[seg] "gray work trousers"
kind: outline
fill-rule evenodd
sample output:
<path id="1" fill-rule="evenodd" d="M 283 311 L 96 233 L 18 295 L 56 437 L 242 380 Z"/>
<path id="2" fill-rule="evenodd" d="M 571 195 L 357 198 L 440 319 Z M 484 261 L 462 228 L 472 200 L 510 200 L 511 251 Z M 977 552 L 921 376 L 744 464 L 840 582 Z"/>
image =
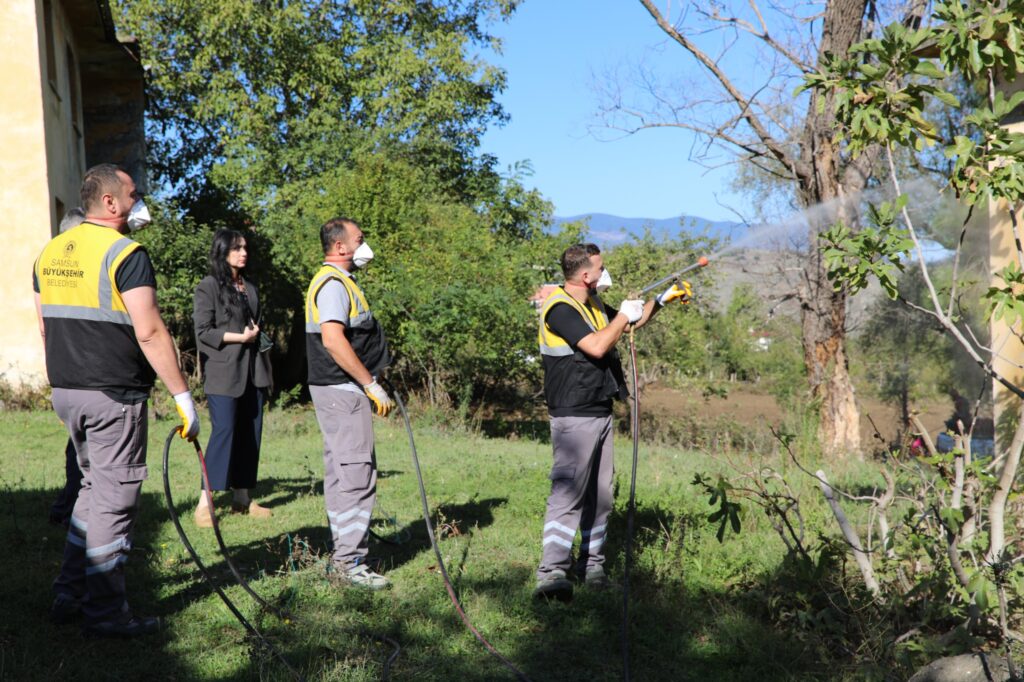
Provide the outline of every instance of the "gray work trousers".
<path id="1" fill-rule="evenodd" d="M 608 518 L 613 504 L 612 487 L 614 470 L 613 455 L 612 420 L 611 415 L 603 417 L 552 417 L 550 421 L 553 450 L 553 464 L 550 475 L 551 485 L 544 525 L 542 557 L 537 573 L 539 580 L 557 569 L 570 573 L 573 543 L 577 530 L 582 534 L 575 570 L 583 574 L 590 567 L 603 566 L 605 559 L 603 551 Z"/>
<path id="2" fill-rule="evenodd" d="M 54 583 L 54 593 L 82 600 L 83 615 L 88 623 L 108 620 L 128 611 L 123 563 L 127 560 L 143 482 L 147 477 L 146 457 L 147 435 L 147 403 L 127 404 L 118 403 L 97 390 L 54 388 L 51 395 L 54 409 L 67 428 L 77 453 L 77 461 L 83 473 L 82 485 L 72 512 L 60 573 Z"/>
<path id="3" fill-rule="evenodd" d="M 372 412 L 369 399 L 365 395 L 330 387 L 310 385 L 310 391 L 324 443 L 324 499 L 333 542 L 332 564 L 344 570 L 365 561 L 368 551 L 369 524 L 376 497 L 377 470 L 375 460 Z"/>

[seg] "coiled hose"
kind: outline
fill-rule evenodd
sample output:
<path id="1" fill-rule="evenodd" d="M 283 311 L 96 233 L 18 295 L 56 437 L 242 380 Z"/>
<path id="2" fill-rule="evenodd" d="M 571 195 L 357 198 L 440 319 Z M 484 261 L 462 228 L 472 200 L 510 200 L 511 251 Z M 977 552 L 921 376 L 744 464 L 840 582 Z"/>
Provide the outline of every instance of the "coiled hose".
<path id="1" fill-rule="evenodd" d="M 242 626 L 268 650 L 273 656 L 279 660 L 295 679 L 304 682 L 305 678 L 280 652 L 265 636 L 246 619 L 214 579 L 187 537 L 175 509 L 169 483 L 169 455 L 172 442 L 178 437 L 181 427 L 177 425 L 167 436 L 163 452 L 163 479 L 165 499 L 170 516 L 181 541 L 204 577 Z M 203 494 L 207 496 L 214 532 L 221 554 L 239 585 L 261 606 L 283 620 L 300 620 L 288 612 L 269 603 L 253 590 L 236 566 L 224 541 L 213 508 L 212 496 L 203 452 L 197 440 L 192 440 L 199 461 L 204 487 Z M 360 630 L 357 634 L 392 646 L 393 650 L 383 664 L 382 679 L 386 682 L 390 679 L 390 667 L 400 654 L 401 647 L 395 640 L 386 636 Z"/>

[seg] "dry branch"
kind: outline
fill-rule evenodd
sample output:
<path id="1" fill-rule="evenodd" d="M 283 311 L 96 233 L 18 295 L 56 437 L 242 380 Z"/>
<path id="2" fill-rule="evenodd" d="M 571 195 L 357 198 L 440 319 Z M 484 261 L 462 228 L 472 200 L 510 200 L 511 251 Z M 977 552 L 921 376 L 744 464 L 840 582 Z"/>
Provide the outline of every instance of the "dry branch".
<path id="1" fill-rule="evenodd" d="M 823 470 L 819 470 L 815 473 L 822 491 L 834 515 L 847 542 L 851 547 L 857 564 L 859 568 L 866 587 L 876 598 L 880 596 L 880 588 L 875 576 L 869 557 L 864 551 L 857 533 L 849 522 L 838 501 L 835 497 L 833 489 L 829 483 Z"/>

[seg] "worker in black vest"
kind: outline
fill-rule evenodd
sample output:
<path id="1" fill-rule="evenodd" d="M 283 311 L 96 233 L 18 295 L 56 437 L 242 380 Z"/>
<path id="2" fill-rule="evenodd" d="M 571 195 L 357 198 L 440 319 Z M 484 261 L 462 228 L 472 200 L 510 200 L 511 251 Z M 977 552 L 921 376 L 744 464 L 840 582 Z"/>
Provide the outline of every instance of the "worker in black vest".
<path id="1" fill-rule="evenodd" d="M 36 261 L 34 272 L 37 311 L 45 344 L 46 365 L 55 410 L 69 431 L 84 477 L 72 515 L 60 573 L 53 585 L 56 596 L 49 615 L 56 622 L 67 622 L 82 615 L 86 635 L 130 637 L 158 631 L 159 619 L 134 614 L 126 600 L 124 565 L 130 550 L 142 483 L 146 479 L 147 401 L 156 373 L 173 395 L 183 422 L 181 436 L 194 440 L 199 434 L 198 415 L 177 362 L 175 347 L 157 308 L 155 272 L 146 251 L 125 234 L 149 223 L 149 214 L 126 170 L 104 163 L 87 170 L 80 190 L 86 221 L 49 241 Z"/>
<path id="2" fill-rule="evenodd" d="M 332 564 L 350 585 L 375 591 L 389 587 L 389 581 L 369 568 L 366 563 L 370 519 L 375 502 L 377 473 L 375 460 L 372 412 L 385 417 L 393 407 L 392 400 L 377 382 L 378 374 L 390 365 L 391 357 L 383 331 L 353 276 L 353 270 L 364 267 L 374 257 L 358 225 L 349 218 L 337 218 L 324 223 L 320 232 L 324 256 L 323 264 L 311 281 L 306 294 L 305 314 L 309 387 L 324 440 L 324 497 L 333 544 Z"/>
<path id="3" fill-rule="evenodd" d="M 534 596 L 568 599 L 574 590 L 569 574 L 593 588 L 605 588 L 609 583 L 604 567 L 605 557 L 603 549 L 612 502 L 613 460 L 612 437 L 612 400 L 628 398 L 621 362 L 615 345 L 630 324 L 642 328 L 661 306 L 684 295 L 674 284 L 655 301 L 624 300 L 618 311 L 605 305 L 599 294 L 611 285 L 611 277 L 604 267 L 599 248 L 592 244 L 576 244 L 566 249 L 560 260 L 566 284 L 552 291 L 542 305 L 538 338 L 544 366 L 544 393 L 550 416 L 553 465 L 550 474 L 551 486 L 543 532 L 542 554 Z M 578 560 L 572 566 L 572 547 L 578 529 L 581 535 Z"/>

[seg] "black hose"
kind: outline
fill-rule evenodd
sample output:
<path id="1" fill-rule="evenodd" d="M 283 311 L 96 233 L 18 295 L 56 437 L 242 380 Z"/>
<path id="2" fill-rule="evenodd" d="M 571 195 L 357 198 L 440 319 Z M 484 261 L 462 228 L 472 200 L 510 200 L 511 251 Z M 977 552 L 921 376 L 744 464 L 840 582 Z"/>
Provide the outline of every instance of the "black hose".
<path id="1" fill-rule="evenodd" d="M 457 613 L 467 628 L 484 647 L 493 656 L 521 682 L 531 682 L 529 678 L 510 661 L 497 651 L 474 626 L 465 612 L 453 587 L 435 537 L 434 527 L 430 519 L 429 507 L 410 420 L 404 403 L 391 382 L 382 378 L 393 396 L 402 416 L 409 441 L 412 460 L 416 474 L 424 521 L 445 587 Z"/>
<path id="2" fill-rule="evenodd" d="M 254 627 L 241 613 L 213 578 L 189 540 L 182 527 L 175 509 L 170 489 L 168 468 L 170 447 L 173 440 L 178 437 L 181 427 L 177 425 L 166 438 L 163 454 L 163 476 L 164 492 L 169 513 L 180 539 L 207 582 L 211 585 L 218 595 L 242 626 L 282 663 L 297 680 L 304 681 L 304 677 L 284 657 L 259 630 Z M 193 441 L 198 455 L 205 487 L 204 494 L 210 495 L 204 458 L 197 441 Z M 211 518 L 214 518 L 214 528 L 217 529 L 211 501 Z M 235 567 L 231 566 L 233 572 L 238 577 Z M 246 583 L 244 587 L 252 594 Z"/>
<path id="3" fill-rule="evenodd" d="M 210 507 L 214 533 L 221 553 L 239 585 L 264 608 L 273 613 L 283 621 L 293 620 L 302 621 L 289 612 L 279 608 L 264 599 L 252 589 L 248 582 L 242 575 L 232 558 L 225 543 L 213 510 L 213 504 L 205 461 L 202 451 L 197 441 L 193 441 L 202 469 L 204 485 L 204 494 L 208 496 L 207 500 Z M 392 646 L 393 650 L 384 663 L 382 674 L 382 682 L 387 682 L 390 678 L 390 667 L 400 654 L 401 648 L 398 642 L 386 636 L 362 630 L 357 633 L 363 637 L 375 640 Z"/>
<path id="4" fill-rule="evenodd" d="M 630 678 L 629 623 L 629 581 L 632 558 L 632 546 L 634 531 L 636 478 L 638 459 L 639 433 L 639 410 L 638 377 L 636 362 L 636 353 L 633 330 L 631 326 L 629 337 L 632 375 L 633 395 L 631 422 L 633 443 L 630 488 L 627 509 L 627 526 L 625 542 L 625 560 L 623 576 L 623 599 L 620 635 L 623 664 L 623 681 L 629 682 Z"/>
<path id="5" fill-rule="evenodd" d="M 299 681 L 304 679 L 265 638 L 261 633 L 245 620 L 223 592 L 213 581 L 186 536 L 175 511 L 169 488 L 168 465 L 170 444 L 181 428 L 176 426 L 169 435 L 164 450 L 164 470 L 163 474 L 165 494 L 172 519 L 182 541 L 207 580 L 236 617 L 248 631 L 258 637 L 263 643 L 286 667 Z M 203 452 L 197 440 L 192 440 L 199 461 L 204 487 L 203 494 L 206 495 L 215 536 L 222 555 L 239 585 L 260 605 L 284 621 L 299 620 L 290 613 L 271 604 L 254 591 L 235 564 L 221 534 L 214 510 L 212 496 Z M 360 630 L 359 635 L 393 646 L 393 650 L 383 664 L 382 681 L 387 682 L 390 677 L 390 668 L 399 655 L 402 647 L 394 640 L 386 636 Z"/>

